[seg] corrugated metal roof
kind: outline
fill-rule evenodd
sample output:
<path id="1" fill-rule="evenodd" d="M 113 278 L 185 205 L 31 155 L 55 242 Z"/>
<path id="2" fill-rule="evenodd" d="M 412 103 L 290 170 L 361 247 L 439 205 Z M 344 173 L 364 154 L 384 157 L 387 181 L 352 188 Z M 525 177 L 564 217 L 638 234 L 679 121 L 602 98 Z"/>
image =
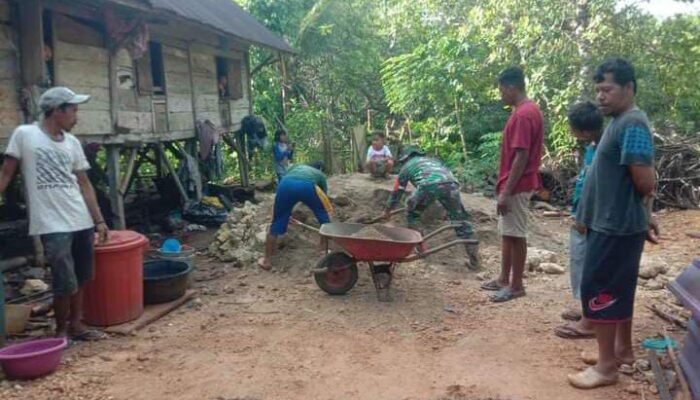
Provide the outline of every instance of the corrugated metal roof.
<path id="1" fill-rule="evenodd" d="M 264 26 L 232 0 L 147 0 L 154 9 L 172 12 L 183 18 L 201 23 L 211 27 L 259 45 L 290 53 L 295 52 L 289 44 Z"/>

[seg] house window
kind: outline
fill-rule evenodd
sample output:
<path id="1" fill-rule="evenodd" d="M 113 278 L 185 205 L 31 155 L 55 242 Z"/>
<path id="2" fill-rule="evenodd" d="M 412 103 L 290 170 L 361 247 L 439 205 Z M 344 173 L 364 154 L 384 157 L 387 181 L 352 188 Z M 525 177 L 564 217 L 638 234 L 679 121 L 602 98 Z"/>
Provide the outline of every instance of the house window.
<path id="1" fill-rule="evenodd" d="M 51 12 L 45 9 L 42 14 L 42 24 L 43 30 L 42 34 L 43 36 L 42 51 L 44 67 L 44 78 L 43 85 L 46 87 L 52 87 L 55 83 L 55 70 L 54 57 L 53 42 L 54 44 L 53 35 L 53 21 Z"/>
<path id="2" fill-rule="evenodd" d="M 228 60 L 224 58 L 220 57 L 216 57 L 217 88 L 220 99 L 230 99 L 230 92 L 229 69 Z"/>
<path id="3" fill-rule="evenodd" d="M 228 59 L 228 77 L 230 93 L 230 98 L 233 100 L 238 100 L 244 98 L 243 89 L 243 62 L 239 59 Z"/>
<path id="4" fill-rule="evenodd" d="M 164 67 L 162 45 L 156 42 L 150 42 L 149 47 L 150 66 L 152 83 L 152 90 L 154 94 L 164 95 L 166 92 Z"/>

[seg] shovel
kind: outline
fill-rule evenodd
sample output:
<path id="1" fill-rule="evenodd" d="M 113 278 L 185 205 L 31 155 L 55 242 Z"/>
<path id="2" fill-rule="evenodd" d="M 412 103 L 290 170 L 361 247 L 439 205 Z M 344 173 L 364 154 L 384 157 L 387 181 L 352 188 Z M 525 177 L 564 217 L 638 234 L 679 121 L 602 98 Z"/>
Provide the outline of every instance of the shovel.
<path id="1" fill-rule="evenodd" d="M 366 217 L 361 217 L 357 219 L 357 223 L 368 224 L 373 224 L 378 222 L 382 220 L 383 219 L 383 215 L 378 217 L 373 218 L 365 216 Z M 391 211 L 390 215 L 395 215 L 402 212 L 406 210 L 406 207 L 402 207 Z"/>

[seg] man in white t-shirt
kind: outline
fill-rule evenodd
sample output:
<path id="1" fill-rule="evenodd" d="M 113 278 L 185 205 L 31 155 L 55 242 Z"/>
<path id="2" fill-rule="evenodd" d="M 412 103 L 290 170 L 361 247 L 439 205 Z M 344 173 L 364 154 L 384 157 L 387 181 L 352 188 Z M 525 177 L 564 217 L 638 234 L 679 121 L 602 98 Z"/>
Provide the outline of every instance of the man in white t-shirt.
<path id="1" fill-rule="evenodd" d="M 41 237 L 47 261 L 51 264 L 57 337 L 68 336 L 75 340 L 95 340 L 101 338 L 99 332 L 88 330 L 82 323 L 82 287 L 93 277 L 94 265 L 94 231 L 98 231 L 100 242 L 107 241 L 109 232 L 99 208 L 93 188 L 86 174 L 89 166 L 80 143 L 77 138 L 68 132 L 76 125 L 78 105 L 87 102 L 91 96 L 76 94 L 66 87 L 55 87 L 45 92 L 39 99 L 39 107 L 43 114 L 43 119 L 37 123 L 19 126 L 13 134 L 7 147 L 0 175 L 0 196 L 4 192 L 20 166 L 23 174 L 29 211 L 29 235 Z"/>
<path id="2" fill-rule="evenodd" d="M 375 177 L 384 177 L 391 174 L 393 170 L 394 162 L 392 154 L 388 146 L 385 145 L 384 136 L 381 134 L 375 134 L 372 139 L 372 143 L 368 148 L 366 160 L 366 166 L 371 175 Z"/>

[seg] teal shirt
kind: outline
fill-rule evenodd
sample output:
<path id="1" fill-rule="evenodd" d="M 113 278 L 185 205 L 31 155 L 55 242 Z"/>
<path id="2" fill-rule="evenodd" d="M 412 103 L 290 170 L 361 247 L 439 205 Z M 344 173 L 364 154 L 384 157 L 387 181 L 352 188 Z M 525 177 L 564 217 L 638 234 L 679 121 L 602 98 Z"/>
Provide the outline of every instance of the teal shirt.
<path id="1" fill-rule="evenodd" d="M 306 165 L 301 164 L 290 167 L 287 171 L 283 179 L 291 178 L 311 182 L 318 186 L 322 189 L 324 193 L 328 193 L 327 180 L 325 174 L 321 171 L 317 169 Z"/>
<path id="2" fill-rule="evenodd" d="M 583 167 L 581 169 L 577 177 L 575 184 L 572 202 L 572 214 L 575 218 L 576 212 L 583 188 L 588 170 L 592 163 L 595 155 L 596 149 L 596 144 L 589 144 L 585 150 Z"/>

